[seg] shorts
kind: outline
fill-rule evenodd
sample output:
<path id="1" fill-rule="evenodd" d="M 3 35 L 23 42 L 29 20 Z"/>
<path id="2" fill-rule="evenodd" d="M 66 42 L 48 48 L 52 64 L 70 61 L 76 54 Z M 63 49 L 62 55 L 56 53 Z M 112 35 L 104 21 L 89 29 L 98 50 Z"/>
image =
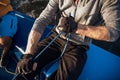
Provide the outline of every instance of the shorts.
<path id="1" fill-rule="evenodd" d="M 14 14 L 14 12 L 10 12 L 8 13 L 4 16 L 1 18 L 0 25 L 0 37 L 8 36 L 13 37 L 17 31 L 17 21 L 18 23 L 17 18 Z"/>

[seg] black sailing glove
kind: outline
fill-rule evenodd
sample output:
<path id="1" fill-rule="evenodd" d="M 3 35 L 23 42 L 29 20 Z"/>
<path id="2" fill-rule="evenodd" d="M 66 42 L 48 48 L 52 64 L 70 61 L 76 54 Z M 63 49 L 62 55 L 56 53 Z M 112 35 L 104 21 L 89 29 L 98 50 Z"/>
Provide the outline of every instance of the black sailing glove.
<path id="1" fill-rule="evenodd" d="M 29 54 L 25 54 L 25 56 L 24 54 L 22 58 L 18 63 L 16 69 L 16 73 L 21 73 L 25 74 L 29 73 L 33 71 L 32 68 L 33 70 L 33 62 L 34 64 L 33 59 L 34 58 L 33 55 Z"/>
<path id="2" fill-rule="evenodd" d="M 68 32 L 71 32 L 69 33 L 74 32 L 77 30 L 77 23 L 75 22 L 73 17 L 71 16 L 69 17 L 67 17 L 67 22 Z"/>
<path id="3" fill-rule="evenodd" d="M 68 33 L 71 32 L 69 33 L 74 32 L 75 32 L 77 28 L 77 23 L 75 22 L 73 17 L 72 16 L 68 17 L 63 17 L 63 16 L 59 19 L 58 28 L 58 29 L 64 32 Z"/>

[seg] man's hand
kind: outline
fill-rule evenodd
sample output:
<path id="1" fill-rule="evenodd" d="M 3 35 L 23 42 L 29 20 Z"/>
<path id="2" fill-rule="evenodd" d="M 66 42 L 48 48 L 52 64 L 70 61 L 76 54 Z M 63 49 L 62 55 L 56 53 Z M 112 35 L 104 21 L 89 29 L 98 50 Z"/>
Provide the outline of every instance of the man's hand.
<path id="1" fill-rule="evenodd" d="M 33 55 L 29 54 L 24 54 L 26 55 L 23 55 L 22 59 L 18 62 L 16 70 L 17 74 L 18 73 L 26 74 L 31 72 L 32 70 L 33 72 L 33 64 L 34 66 L 33 57 L 34 59 Z"/>
<path id="2" fill-rule="evenodd" d="M 75 32 L 77 29 L 77 23 L 75 22 L 73 17 L 71 16 L 66 18 L 69 18 L 67 19 L 68 27 L 69 32 Z"/>
<path id="3" fill-rule="evenodd" d="M 77 28 L 77 23 L 75 22 L 73 17 L 72 16 L 68 17 L 63 17 L 63 16 L 59 19 L 58 28 L 58 29 L 62 31 L 67 33 L 71 32 L 75 32 Z"/>

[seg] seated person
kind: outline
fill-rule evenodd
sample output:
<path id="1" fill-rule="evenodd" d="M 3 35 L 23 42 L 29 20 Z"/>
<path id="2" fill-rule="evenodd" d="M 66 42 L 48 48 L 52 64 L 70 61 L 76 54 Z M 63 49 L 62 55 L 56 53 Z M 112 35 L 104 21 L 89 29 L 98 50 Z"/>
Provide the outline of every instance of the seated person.
<path id="1" fill-rule="evenodd" d="M 0 0 L 0 48 L 2 49 L 2 53 L 0 59 L 0 67 L 4 67 L 2 68 L 6 67 L 10 59 L 9 60 L 10 49 L 12 45 L 13 40 L 12 39 L 15 34 L 17 30 L 17 18 L 14 14 L 13 9 L 11 5 L 10 0 Z"/>

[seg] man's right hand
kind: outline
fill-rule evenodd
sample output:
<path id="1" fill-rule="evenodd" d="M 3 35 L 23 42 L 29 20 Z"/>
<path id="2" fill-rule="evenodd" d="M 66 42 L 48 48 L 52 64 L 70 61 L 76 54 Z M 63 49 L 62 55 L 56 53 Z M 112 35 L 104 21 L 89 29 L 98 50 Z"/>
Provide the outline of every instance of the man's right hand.
<path id="1" fill-rule="evenodd" d="M 16 73 L 21 73 L 26 74 L 31 72 L 32 70 L 33 72 L 33 63 L 34 65 L 33 59 L 33 55 L 29 54 L 24 54 L 26 55 L 23 55 L 22 59 L 18 62 L 16 70 Z"/>
<path id="2" fill-rule="evenodd" d="M 68 17 L 63 17 L 63 16 L 59 19 L 58 28 L 59 30 L 67 33 L 71 32 L 75 32 L 77 29 L 77 23 L 75 22 L 73 17 L 72 16 Z"/>

